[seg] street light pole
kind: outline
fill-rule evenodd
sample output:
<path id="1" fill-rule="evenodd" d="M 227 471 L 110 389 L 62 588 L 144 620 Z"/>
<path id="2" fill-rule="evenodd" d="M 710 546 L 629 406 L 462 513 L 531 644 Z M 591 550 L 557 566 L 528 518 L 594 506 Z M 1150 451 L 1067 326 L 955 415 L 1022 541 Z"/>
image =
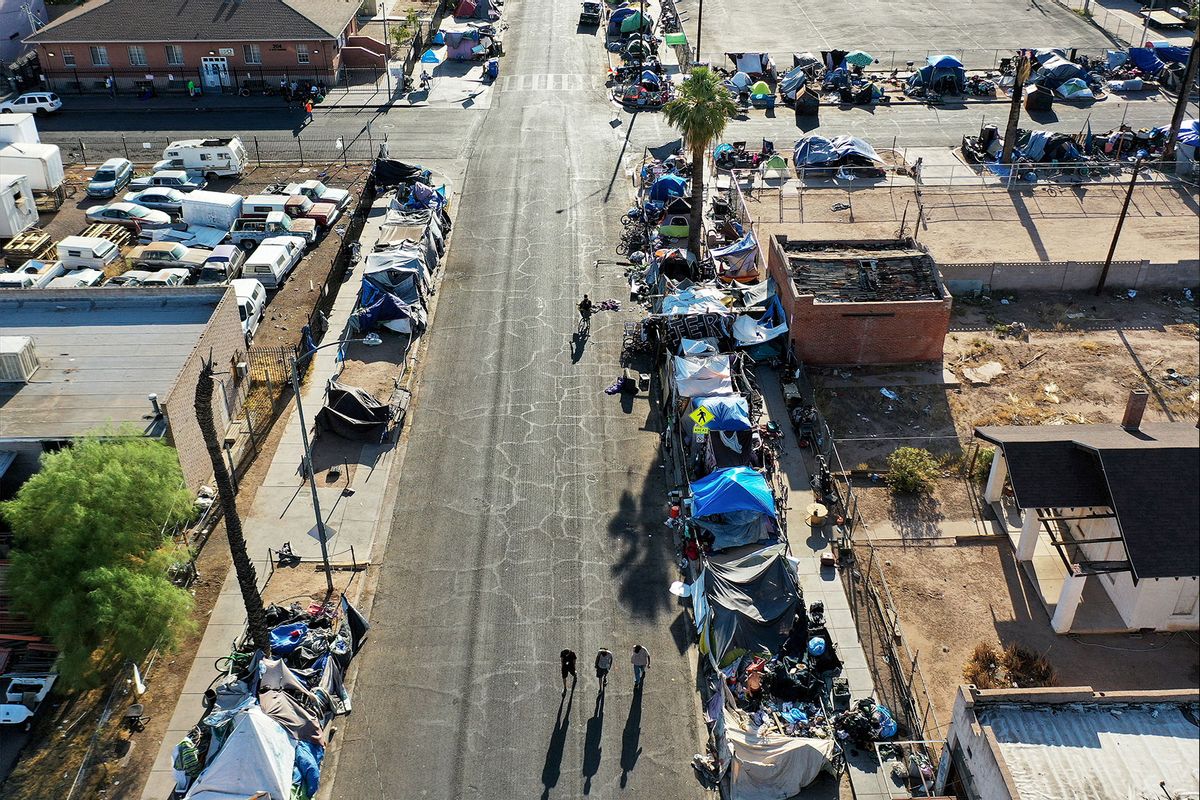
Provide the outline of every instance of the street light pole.
<path id="1" fill-rule="evenodd" d="M 323 565 L 327 584 L 327 596 L 332 596 L 334 589 L 328 552 L 327 531 L 320 507 L 312 462 L 311 449 L 302 403 L 298 365 L 300 361 L 308 359 L 319 350 L 327 347 L 344 345 L 353 342 L 360 342 L 364 339 L 345 339 L 318 346 L 301 355 L 293 357 L 291 361 L 291 382 L 295 398 L 301 431 L 303 450 L 303 467 L 310 486 L 312 502 L 316 521 L 316 528 L 320 545 Z"/>

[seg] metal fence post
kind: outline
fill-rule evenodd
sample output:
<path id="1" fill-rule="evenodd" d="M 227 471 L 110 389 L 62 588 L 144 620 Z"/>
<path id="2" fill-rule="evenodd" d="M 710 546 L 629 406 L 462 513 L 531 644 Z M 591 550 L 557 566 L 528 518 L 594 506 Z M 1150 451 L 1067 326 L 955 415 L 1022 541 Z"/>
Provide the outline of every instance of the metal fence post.
<path id="1" fill-rule="evenodd" d="M 299 152 L 300 158 L 300 162 L 301 166 L 304 166 L 304 157 L 302 145 L 302 141 L 299 135 L 297 135 L 296 140 L 297 145 Z"/>
<path id="2" fill-rule="evenodd" d="M 256 162 L 258 167 L 261 167 L 261 155 L 259 143 L 257 136 L 254 137 L 254 142 L 256 154 Z"/>
<path id="3" fill-rule="evenodd" d="M 127 143 L 125 136 L 122 133 L 121 140 L 125 158 L 128 160 L 129 158 Z"/>
<path id="4" fill-rule="evenodd" d="M 85 146 L 81 138 L 77 140 L 79 145 L 81 157 L 84 166 L 87 167 L 88 165 Z"/>

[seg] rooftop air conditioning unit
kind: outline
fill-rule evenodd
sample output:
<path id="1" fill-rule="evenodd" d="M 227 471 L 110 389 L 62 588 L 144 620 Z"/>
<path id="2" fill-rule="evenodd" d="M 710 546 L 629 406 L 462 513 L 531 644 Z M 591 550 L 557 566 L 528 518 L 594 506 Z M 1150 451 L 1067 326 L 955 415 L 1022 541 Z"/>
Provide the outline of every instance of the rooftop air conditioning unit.
<path id="1" fill-rule="evenodd" d="M 27 383 L 38 367 L 39 363 L 32 338 L 25 336 L 0 336 L 0 383 Z"/>

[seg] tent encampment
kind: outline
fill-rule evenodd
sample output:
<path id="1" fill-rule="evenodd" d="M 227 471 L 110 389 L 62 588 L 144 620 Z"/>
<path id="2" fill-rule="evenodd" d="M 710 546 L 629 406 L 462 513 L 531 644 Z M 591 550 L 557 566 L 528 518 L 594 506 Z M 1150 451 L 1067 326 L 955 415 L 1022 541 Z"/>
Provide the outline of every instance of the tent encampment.
<path id="1" fill-rule="evenodd" d="M 701 397 L 693 398 L 692 403 L 693 407 L 698 408 L 703 407 L 714 416 L 706 425 L 710 431 L 738 431 L 751 429 L 748 404 L 746 398 L 741 395 L 729 395 L 725 396 Z"/>
<path id="2" fill-rule="evenodd" d="M 922 86 L 925 90 L 947 95 L 961 95 L 965 92 L 966 82 L 966 74 L 961 61 L 950 55 L 928 56 L 926 66 L 916 71 L 909 78 L 906 84 L 910 87 Z"/>
<path id="3" fill-rule="evenodd" d="M 642 29 L 650 27 L 650 22 L 638 11 L 634 11 L 635 12 L 621 20 L 619 30 L 621 34 L 635 33 Z"/>
<path id="4" fill-rule="evenodd" d="M 771 72 L 773 66 L 770 59 L 769 54 L 760 52 L 746 52 L 744 53 L 725 53 L 729 60 L 733 62 L 735 71 L 744 72 L 751 76 L 760 76 Z"/>
<path id="5" fill-rule="evenodd" d="M 651 186 L 648 193 L 649 199 L 660 202 L 665 202 L 671 197 L 683 197 L 687 191 L 687 181 L 683 177 L 673 174 L 666 174 L 657 179 Z"/>
<path id="6" fill-rule="evenodd" d="M 386 430 L 390 417 L 389 407 L 364 390 L 333 380 L 329 385 L 325 404 L 317 414 L 316 426 L 319 431 L 329 431 L 344 438 L 362 441 L 380 442 Z"/>
<path id="7" fill-rule="evenodd" d="M 711 313 L 729 314 L 729 309 L 724 302 L 726 295 L 720 288 L 710 285 L 693 285 L 669 294 L 663 298 L 660 313 L 667 315 L 681 315 Z"/>
<path id="8" fill-rule="evenodd" d="M 677 356 L 673 358 L 673 375 L 675 387 L 679 396 L 685 397 L 729 395 L 734 393 L 729 355 L 687 356 Z"/>
<path id="9" fill-rule="evenodd" d="M 295 762 L 295 746 L 282 726 L 270 718 L 256 705 L 251 705 L 233 714 L 232 729 L 215 754 L 209 756 L 207 765 L 188 790 L 184 800 L 232 800 L 249 797 L 258 792 L 267 792 L 267 800 L 289 800 L 292 796 L 293 770 Z"/>
<path id="10" fill-rule="evenodd" d="M 772 155 L 759 166 L 763 179 L 786 179 L 790 177 L 790 174 L 785 157 L 777 153 Z"/>
<path id="11" fill-rule="evenodd" d="M 1076 79 L 1085 79 L 1086 75 L 1083 69 L 1078 65 L 1058 56 L 1052 56 L 1043 63 L 1036 73 L 1033 82 L 1050 89 L 1055 89 L 1069 80 Z"/>
<path id="12" fill-rule="evenodd" d="M 802 788 L 813 782 L 830 761 L 834 751 L 834 742 L 830 739 L 791 737 L 765 730 L 761 731 L 740 713 L 726 709 L 724 716 L 724 757 L 729 763 L 729 800 L 785 800 L 798 794 Z"/>
<path id="13" fill-rule="evenodd" d="M 761 473 L 747 467 L 718 471 L 690 484 L 692 500 L 692 516 L 704 517 L 738 511 L 752 511 L 774 518 L 776 514 L 775 502 L 770 487 Z M 729 356 L 718 356 L 727 368 Z M 713 394 L 728 394 L 731 392 L 721 392 Z"/>
<path id="14" fill-rule="evenodd" d="M 754 234 L 751 230 L 740 239 L 724 247 L 714 249 L 709 253 L 717 263 L 716 269 L 719 278 L 729 281 L 752 281 L 759 276 L 759 267 L 757 262 L 758 244 Z"/>

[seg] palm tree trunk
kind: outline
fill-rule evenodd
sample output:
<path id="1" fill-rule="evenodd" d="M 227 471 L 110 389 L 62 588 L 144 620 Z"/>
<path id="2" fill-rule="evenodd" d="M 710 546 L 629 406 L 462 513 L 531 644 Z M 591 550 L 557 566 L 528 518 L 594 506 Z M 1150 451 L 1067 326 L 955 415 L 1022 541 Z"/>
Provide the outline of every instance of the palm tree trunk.
<path id="1" fill-rule="evenodd" d="M 212 404 L 214 382 L 211 362 L 206 362 L 199 378 L 195 393 L 194 406 L 201 431 L 212 466 L 225 522 L 228 543 L 246 611 L 251 642 L 266 656 L 271 656 L 270 638 L 261 596 L 257 588 L 255 568 L 248 555 L 240 518 L 236 505 L 236 491 L 222 454 L 215 426 Z"/>
<path id="2" fill-rule="evenodd" d="M 704 177 L 705 146 L 692 146 L 691 211 L 689 226 L 688 249 L 699 260 L 701 256 L 700 248 L 703 219 Z"/>

